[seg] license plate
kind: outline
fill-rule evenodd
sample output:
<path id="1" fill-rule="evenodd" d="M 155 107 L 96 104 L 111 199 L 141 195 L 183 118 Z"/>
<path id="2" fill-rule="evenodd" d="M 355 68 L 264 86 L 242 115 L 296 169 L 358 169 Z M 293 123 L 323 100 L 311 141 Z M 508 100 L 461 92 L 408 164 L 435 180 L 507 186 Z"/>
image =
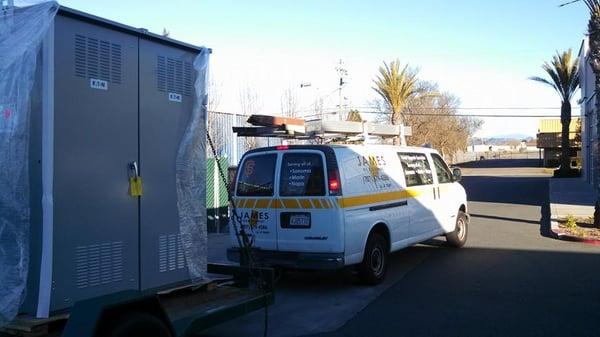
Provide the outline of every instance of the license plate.
<path id="1" fill-rule="evenodd" d="M 310 215 L 306 214 L 291 214 L 289 220 L 289 225 L 292 227 L 309 227 L 310 225 Z"/>

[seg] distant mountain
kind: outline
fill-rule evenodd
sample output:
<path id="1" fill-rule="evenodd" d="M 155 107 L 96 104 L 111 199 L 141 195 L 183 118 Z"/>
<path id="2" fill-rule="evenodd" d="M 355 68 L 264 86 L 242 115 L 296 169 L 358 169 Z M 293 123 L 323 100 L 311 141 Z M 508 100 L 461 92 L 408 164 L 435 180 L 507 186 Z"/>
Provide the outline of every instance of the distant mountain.
<path id="1" fill-rule="evenodd" d="M 490 137 L 476 137 L 471 139 L 470 143 L 473 144 L 501 145 L 506 145 L 511 143 L 524 141 L 529 142 L 535 140 L 535 137 L 523 134 L 508 134 L 506 135 Z"/>
<path id="2" fill-rule="evenodd" d="M 487 137 L 485 138 L 492 139 L 519 139 L 519 140 L 531 138 L 535 138 L 535 137 L 531 135 L 516 133 L 512 133 L 514 134 L 508 134 L 496 135 L 491 137 Z"/>

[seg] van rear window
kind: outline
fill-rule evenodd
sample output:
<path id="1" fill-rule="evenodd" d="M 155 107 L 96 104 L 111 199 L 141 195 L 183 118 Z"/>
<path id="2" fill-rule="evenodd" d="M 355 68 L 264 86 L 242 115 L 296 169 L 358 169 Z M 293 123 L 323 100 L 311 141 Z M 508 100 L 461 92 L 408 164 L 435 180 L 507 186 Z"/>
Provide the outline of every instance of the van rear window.
<path id="1" fill-rule="evenodd" d="M 280 196 L 325 196 L 325 182 L 323 161 L 321 155 L 314 153 L 286 153 L 283 157 L 282 163 L 280 185 Z"/>
<path id="2" fill-rule="evenodd" d="M 277 155 L 275 154 L 263 154 L 249 157 L 245 159 L 240 172 L 237 184 L 237 196 L 272 196 L 274 192 L 274 177 Z"/>

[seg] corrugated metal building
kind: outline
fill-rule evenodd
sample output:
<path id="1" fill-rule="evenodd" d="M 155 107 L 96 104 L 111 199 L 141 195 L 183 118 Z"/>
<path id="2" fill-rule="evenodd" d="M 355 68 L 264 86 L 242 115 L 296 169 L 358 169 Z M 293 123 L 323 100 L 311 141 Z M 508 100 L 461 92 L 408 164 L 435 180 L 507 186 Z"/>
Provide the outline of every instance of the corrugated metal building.
<path id="1" fill-rule="evenodd" d="M 548 167 L 557 166 L 560 164 L 561 145 L 562 135 L 562 126 L 559 118 L 555 118 L 551 119 L 540 119 L 538 128 L 537 139 L 537 147 L 544 150 L 544 166 Z M 579 152 L 581 149 L 581 141 L 578 137 L 579 129 L 580 131 L 581 121 L 579 117 L 573 117 L 569 126 L 569 139 L 572 150 L 571 157 L 579 157 Z"/>

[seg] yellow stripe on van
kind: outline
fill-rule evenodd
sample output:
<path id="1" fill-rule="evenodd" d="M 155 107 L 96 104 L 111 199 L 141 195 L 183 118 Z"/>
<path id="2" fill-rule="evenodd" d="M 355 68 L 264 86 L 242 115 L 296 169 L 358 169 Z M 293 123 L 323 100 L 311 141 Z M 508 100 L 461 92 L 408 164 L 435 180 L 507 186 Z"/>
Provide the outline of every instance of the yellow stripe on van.
<path id="1" fill-rule="evenodd" d="M 270 208 L 275 209 L 281 208 L 281 203 L 279 199 L 273 199 L 271 203 Z"/>
<path id="2" fill-rule="evenodd" d="M 275 209 L 288 208 L 293 209 L 297 208 L 304 209 L 332 209 L 356 207 L 385 202 L 417 197 L 423 193 L 429 191 L 429 188 L 424 189 L 416 188 L 410 188 L 412 189 L 397 191 L 362 195 L 349 197 L 327 198 L 298 199 L 294 198 L 276 199 L 257 199 L 247 198 L 233 200 L 237 208 L 244 208 Z"/>
<path id="3" fill-rule="evenodd" d="M 301 208 L 306 209 L 311 209 L 312 207 L 312 206 L 309 199 L 301 199 L 299 200 L 301 207 Z"/>
<path id="4" fill-rule="evenodd" d="M 282 199 L 282 201 L 285 209 L 286 208 L 300 208 L 300 206 L 297 200 L 295 199 Z"/>
<path id="5" fill-rule="evenodd" d="M 270 200 L 268 199 L 258 199 L 255 206 L 256 208 L 263 209 L 268 208 Z"/>
<path id="6" fill-rule="evenodd" d="M 311 200 L 314 207 L 314 208 L 321 209 L 322 207 L 321 203 L 319 199 L 313 199 Z"/>
<path id="7" fill-rule="evenodd" d="M 341 207 L 344 208 L 354 207 L 383 202 L 392 201 L 400 199 L 404 199 L 418 196 L 421 192 L 414 190 L 404 190 L 402 191 L 398 191 L 373 194 L 341 198 L 340 203 Z"/>

